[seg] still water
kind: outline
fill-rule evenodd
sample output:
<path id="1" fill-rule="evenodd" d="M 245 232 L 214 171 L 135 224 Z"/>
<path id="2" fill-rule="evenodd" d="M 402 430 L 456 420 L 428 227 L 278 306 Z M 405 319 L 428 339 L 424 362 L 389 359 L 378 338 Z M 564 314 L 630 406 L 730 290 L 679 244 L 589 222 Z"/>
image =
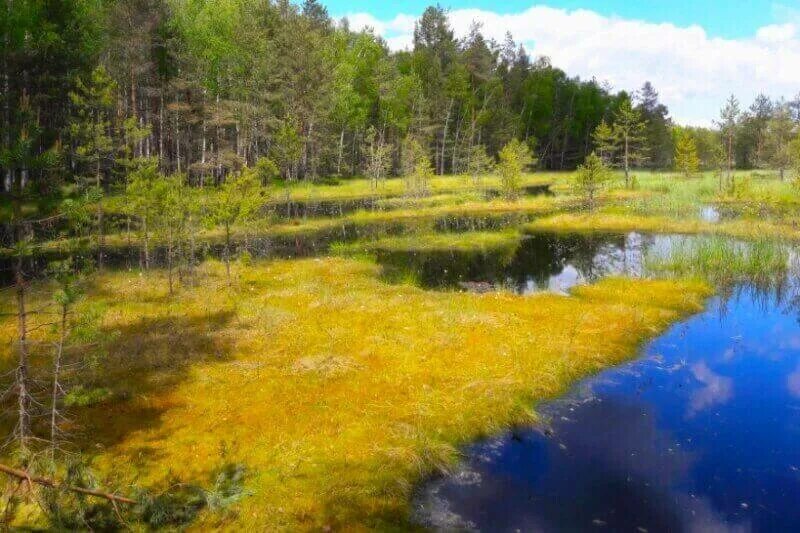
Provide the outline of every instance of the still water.
<path id="1" fill-rule="evenodd" d="M 415 502 L 416 519 L 431 528 L 503 531 L 800 531 L 800 290 L 796 279 L 778 290 L 764 291 L 744 285 L 711 300 L 704 312 L 676 325 L 644 347 L 637 361 L 606 371 L 577 385 L 568 396 L 537 408 L 548 420 L 541 427 L 523 428 L 467 447 L 463 465 L 451 476 L 431 480 L 419 489 Z M 616 241 L 618 264 L 636 269 L 632 251 L 653 240 L 628 236 Z M 586 275 L 588 262 L 572 258 L 560 263 L 575 264 L 580 275 Z M 596 249 L 607 255 L 608 242 Z"/>
<path id="2" fill-rule="evenodd" d="M 384 274 L 390 278 L 406 279 L 410 276 L 426 288 L 499 289 L 510 290 L 519 294 L 528 294 L 544 290 L 566 294 L 573 286 L 611 275 L 641 276 L 645 270 L 647 257 L 667 253 L 675 244 L 691 241 L 694 237 L 674 235 L 644 235 L 636 232 L 625 235 L 604 234 L 582 235 L 558 235 L 546 233 L 527 236 L 503 248 L 486 251 L 470 251 L 448 250 L 416 252 L 398 251 L 377 251 L 378 260 L 384 267 Z"/>

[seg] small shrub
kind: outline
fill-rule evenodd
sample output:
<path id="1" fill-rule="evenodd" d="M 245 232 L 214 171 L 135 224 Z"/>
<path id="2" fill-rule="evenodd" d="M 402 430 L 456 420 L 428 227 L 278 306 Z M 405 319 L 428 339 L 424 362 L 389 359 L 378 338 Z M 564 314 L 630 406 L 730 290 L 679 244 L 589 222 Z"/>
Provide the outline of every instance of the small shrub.
<path id="1" fill-rule="evenodd" d="M 534 161 L 529 147 L 517 139 L 513 139 L 500 151 L 499 158 L 499 163 L 497 167 L 501 181 L 501 191 L 504 197 L 508 200 L 514 200 L 518 198 L 524 169 Z"/>
<path id="2" fill-rule="evenodd" d="M 168 490 L 158 495 L 142 492 L 139 496 L 140 503 L 137 510 L 141 520 L 152 528 L 177 527 L 183 526 L 193 521 L 205 507 L 214 513 L 228 508 L 250 494 L 245 488 L 246 467 L 238 463 L 227 463 L 212 476 L 212 487 L 208 489 L 195 485 L 172 482 Z"/>
<path id="3" fill-rule="evenodd" d="M 109 389 L 103 388 L 87 388 L 82 385 L 78 385 L 67 393 L 64 399 L 64 404 L 68 407 L 88 407 L 102 403 L 108 400 L 112 397 L 112 393 Z"/>

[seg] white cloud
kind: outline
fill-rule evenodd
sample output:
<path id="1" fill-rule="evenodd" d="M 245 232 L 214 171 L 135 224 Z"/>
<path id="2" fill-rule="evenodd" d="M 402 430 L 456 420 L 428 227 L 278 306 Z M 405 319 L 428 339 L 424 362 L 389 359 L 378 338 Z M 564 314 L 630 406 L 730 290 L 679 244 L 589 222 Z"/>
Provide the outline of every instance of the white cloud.
<path id="1" fill-rule="evenodd" d="M 711 37 L 699 26 L 682 27 L 604 16 L 585 9 L 567 10 L 537 5 L 519 13 L 501 14 L 479 9 L 460 9 L 449 12 L 451 23 L 458 36 L 465 35 L 473 21 L 482 22 L 484 34 L 501 42 L 508 31 L 535 56 L 545 55 L 570 75 L 610 82 L 616 89 L 635 90 L 648 80 L 652 82 L 678 122 L 708 125 L 714 119 L 727 96 L 733 92 L 747 106 L 760 91 L 774 97 L 792 97 L 800 91 L 800 26 L 794 21 L 764 26 L 748 39 L 727 39 Z M 353 29 L 370 26 L 386 38 L 392 49 L 408 48 L 412 40 L 414 17 L 402 14 L 384 22 L 364 13 L 347 15 Z"/>

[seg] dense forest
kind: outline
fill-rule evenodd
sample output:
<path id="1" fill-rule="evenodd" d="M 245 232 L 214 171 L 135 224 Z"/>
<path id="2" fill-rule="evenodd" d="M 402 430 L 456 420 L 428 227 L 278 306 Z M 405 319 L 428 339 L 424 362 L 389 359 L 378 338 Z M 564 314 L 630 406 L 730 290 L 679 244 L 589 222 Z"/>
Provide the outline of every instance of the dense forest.
<path id="1" fill-rule="evenodd" d="M 611 122 L 621 103 L 632 97 L 592 80 L 574 79 L 542 57 L 534 59 L 509 36 L 501 43 L 485 39 L 477 23 L 464 39 L 456 39 L 442 7 L 429 7 L 417 22 L 412 50 L 392 53 L 382 39 L 371 31 L 353 32 L 346 21 L 333 21 L 320 3 L 308 0 L 299 6 L 285 0 L 52 0 L 37 2 L 7 2 L 2 23 L 6 42 L 2 59 L 2 126 L 6 192 L 30 178 L 44 188 L 52 181 L 38 179 L 58 168 L 60 178 L 82 177 L 105 187 L 124 180 L 132 160 L 155 157 L 164 173 L 186 173 L 191 184 L 220 183 L 229 172 L 260 162 L 265 173 L 292 180 L 365 174 L 376 151 L 385 151 L 390 158 L 388 171 L 401 174 L 403 140 L 413 136 L 428 150 L 437 174 L 465 172 L 475 145 L 494 155 L 514 136 L 533 148 L 541 168 L 574 169 L 594 148 L 593 132 L 603 120 Z M 672 122 L 655 89 L 647 82 L 632 98 L 646 124 L 642 138 L 647 154 L 640 164 L 657 168 L 671 167 L 675 142 Z M 744 131 L 736 140 L 736 164 L 744 168 L 758 166 L 763 134 L 775 105 L 761 96 L 741 118 Z M 711 167 L 717 139 L 711 130 L 695 129 L 694 134 L 703 165 Z"/>

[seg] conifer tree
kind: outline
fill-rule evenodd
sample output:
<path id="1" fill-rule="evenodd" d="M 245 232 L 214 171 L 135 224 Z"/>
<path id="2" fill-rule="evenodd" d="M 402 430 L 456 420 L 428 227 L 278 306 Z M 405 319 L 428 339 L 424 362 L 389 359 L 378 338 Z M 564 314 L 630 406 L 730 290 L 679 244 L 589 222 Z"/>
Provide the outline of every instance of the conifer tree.
<path id="1" fill-rule="evenodd" d="M 613 129 L 620 147 L 621 162 L 624 172 L 626 188 L 631 186 L 630 174 L 631 166 L 642 163 L 646 158 L 646 148 L 644 144 L 645 138 L 644 133 L 646 124 L 641 115 L 640 111 L 632 106 L 629 98 L 624 98 L 615 116 Z"/>
<path id="2" fill-rule="evenodd" d="M 685 131 L 680 131 L 677 135 L 677 140 L 675 144 L 675 166 L 685 177 L 689 178 L 693 176 L 699 171 L 700 161 L 698 156 L 696 143 L 690 133 Z"/>
<path id="3" fill-rule="evenodd" d="M 98 267 L 102 269 L 103 265 L 104 231 L 102 198 L 105 178 L 111 164 L 115 146 L 112 130 L 112 116 L 115 103 L 117 85 L 102 66 L 97 66 L 86 83 L 78 79 L 76 91 L 70 93 L 70 98 L 76 113 L 70 128 L 75 145 L 75 152 L 84 167 L 84 175 L 87 183 L 95 189 L 93 194 L 98 198 L 96 213 L 96 226 L 98 241 Z"/>
<path id="4" fill-rule="evenodd" d="M 236 224 L 248 222 L 263 204 L 263 193 L 254 172 L 244 171 L 234 176 L 230 176 L 210 200 L 206 214 L 206 221 L 214 227 L 221 226 L 224 231 L 224 249 L 223 253 L 228 284 L 232 283 L 230 267 L 231 261 L 231 244 L 232 230 Z"/>
<path id="5" fill-rule="evenodd" d="M 616 157 L 619 146 L 619 140 L 613 128 L 603 119 L 594 131 L 592 136 L 595 148 L 595 152 L 607 165 L 611 165 Z"/>

